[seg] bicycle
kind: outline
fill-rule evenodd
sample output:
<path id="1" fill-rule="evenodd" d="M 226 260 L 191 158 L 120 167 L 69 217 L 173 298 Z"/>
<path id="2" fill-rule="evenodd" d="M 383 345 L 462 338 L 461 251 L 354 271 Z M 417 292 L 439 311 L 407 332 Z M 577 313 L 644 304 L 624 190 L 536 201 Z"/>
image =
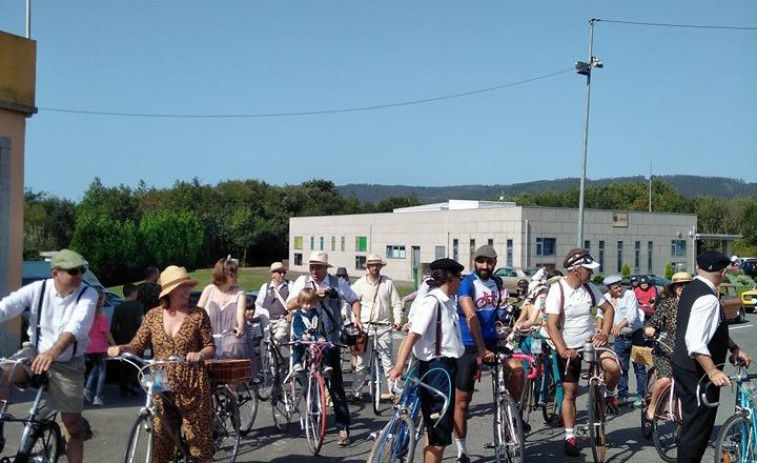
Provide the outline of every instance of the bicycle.
<path id="1" fill-rule="evenodd" d="M 661 390 L 656 403 L 651 402 L 653 386 L 658 381 L 657 370 L 653 366 L 648 372 L 643 406 L 641 408 L 641 425 L 642 435 L 646 438 L 652 438 L 656 449 L 661 459 L 667 462 L 675 462 L 677 457 L 677 448 L 682 420 L 681 403 L 675 391 L 675 382 L 673 378 Z M 648 407 L 654 407 L 653 420 L 649 421 L 646 417 Z M 653 340 L 654 343 L 660 343 L 660 340 Z"/>
<path id="2" fill-rule="evenodd" d="M 231 386 L 227 386 L 235 396 L 237 403 L 240 425 L 240 431 L 242 435 L 247 435 L 251 430 L 258 412 L 260 399 L 255 389 L 251 390 L 246 382 L 238 382 L 231 390 Z M 219 334 L 213 334 L 214 340 L 219 339 L 227 335 L 233 335 L 237 330 L 227 330 Z"/>
<path id="3" fill-rule="evenodd" d="M 369 392 L 371 399 L 374 414 L 378 416 L 382 411 L 381 406 L 382 386 L 384 382 L 385 374 L 379 357 L 378 348 L 378 332 L 380 327 L 391 327 L 391 322 L 368 322 L 364 323 L 373 329 L 373 335 L 368 337 L 372 338 L 371 345 L 371 351 L 370 358 L 368 365 L 370 377 L 369 382 Z M 387 380 L 387 391 L 391 392 L 389 383 Z M 391 328 L 389 333 L 391 336 Z"/>
<path id="4" fill-rule="evenodd" d="M 493 442 L 486 444 L 484 448 L 493 448 L 495 453 L 495 462 L 523 462 L 525 458 L 525 441 L 520 409 L 507 390 L 506 386 L 504 361 L 510 358 L 522 361 L 526 360 L 533 364 L 534 359 L 530 356 L 522 354 L 507 354 L 503 352 L 497 352 L 495 362 L 491 365 L 480 363 L 478 368 L 482 371 L 491 370 L 494 411 L 493 418 Z"/>
<path id="5" fill-rule="evenodd" d="M 530 330 L 521 345 L 523 352 L 532 356 L 534 360 L 533 367 L 529 373 L 520 403 L 523 404 L 524 410 L 523 422 L 529 422 L 531 412 L 537 409 L 541 409 L 543 418 L 545 423 L 550 423 L 560 416 L 562 405 L 563 392 L 561 382 L 555 381 L 555 377 L 559 377 L 553 357 L 553 349 L 550 341 L 536 331 Z"/>
<path id="6" fill-rule="evenodd" d="M 589 342 L 582 348 L 573 349 L 583 355 L 583 359 L 588 365 L 588 377 L 589 395 L 587 404 L 588 412 L 588 423 L 584 426 L 577 426 L 578 429 L 587 428 L 590 439 L 593 458 L 596 463 L 604 463 L 606 458 L 606 416 L 608 409 L 604 399 L 606 388 L 605 375 L 601 363 L 601 354 L 608 353 L 620 368 L 618 357 L 610 347 L 595 347 Z M 571 362 L 566 362 L 566 376 Z"/>
<path id="7" fill-rule="evenodd" d="M 153 423 L 154 419 L 166 420 L 166 413 L 175 413 L 170 404 L 170 386 L 167 381 L 165 367 L 169 365 L 185 364 L 184 359 L 180 357 L 171 357 L 166 360 L 145 359 L 129 353 L 124 353 L 113 359 L 127 362 L 137 369 L 139 381 L 146 393 L 145 405 L 141 408 L 135 421 L 131 428 L 123 463 L 152 462 L 153 438 L 155 434 Z M 235 463 L 240 438 L 238 411 L 234 397 L 225 387 L 215 387 L 212 392 L 213 396 L 213 442 L 214 460 Z M 166 427 L 167 434 L 174 444 L 176 451 L 174 461 L 178 463 L 189 463 L 191 459 L 188 444 L 181 431 L 178 436 L 170 427 Z M 163 404 L 170 407 L 159 407 L 155 399 L 161 395 Z M 226 446 L 226 439 L 231 439 L 231 448 Z"/>
<path id="8" fill-rule="evenodd" d="M 437 416 L 441 417 L 446 413 L 449 405 L 449 395 L 424 383 L 422 379 L 432 371 L 446 371 L 440 368 L 432 368 L 420 378 L 416 378 L 413 369 L 407 374 L 403 390 L 396 388 L 392 391 L 401 397 L 399 402 L 394 406 L 395 410 L 390 419 L 378 435 L 368 456 L 367 463 L 412 463 L 416 445 L 424 433 L 424 426 L 420 403 L 420 396 L 419 392 L 421 387 L 440 397 L 444 400 L 443 408 Z"/>
<path id="9" fill-rule="evenodd" d="M 263 335 L 260 355 L 261 363 L 261 381 L 256 390 L 257 397 L 262 401 L 268 401 L 276 387 L 281 384 L 283 379 L 287 373 L 287 365 L 278 345 L 271 335 L 269 322 L 263 330 Z M 260 317 L 256 317 L 251 321 L 255 322 L 260 321 Z"/>
<path id="10" fill-rule="evenodd" d="M 757 389 L 750 381 L 757 378 L 757 374 L 748 374 L 745 367 L 739 363 L 737 367 L 737 374 L 728 377 L 736 387 L 735 402 L 735 413 L 727 419 L 721 427 L 715 445 L 715 462 L 728 462 L 751 463 L 757 461 Z M 717 407 L 719 402 L 710 403 L 707 398 L 707 392 L 713 383 L 707 383 L 704 393 L 700 394 L 697 387 L 697 396 L 707 407 Z"/>
<path id="11" fill-rule="evenodd" d="M 60 427 L 56 422 L 57 412 L 51 410 L 42 405 L 42 398 L 46 394 L 48 386 L 48 377 L 44 373 L 40 375 L 32 375 L 25 384 L 37 390 L 29 415 L 25 418 L 16 418 L 7 411 L 10 399 L 0 401 L 0 423 L 22 423 L 23 429 L 15 457 L 5 456 L 0 458 L 1 463 L 25 463 L 29 462 L 48 463 L 56 463 L 63 452 L 63 443 Z M 17 366 L 28 365 L 32 363 L 27 359 L 12 359 L 0 358 L 0 366 L 12 365 L 10 371 L 9 378 L 14 378 Z M 1 385 L 11 390 L 11 384 Z"/>
<path id="12" fill-rule="evenodd" d="M 305 367 L 299 375 L 290 371 L 277 394 L 276 400 L 281 399 L 283 408 L 274 407 L 274 422 L 279 429 L 285 429 L 291 421 L 295 413 L 300 414 L 300 424 L 305 433 L 307 444 L 313 455 L 318 455 L 322 446 L 325 434 L 326 418 L 327 413 L 325 380 L 321 372 L 321 365 L 324 358 L 324 350 L 333 347 L 343 348 L 347 347 L 346 345 L 324 341 L 293 341 L 282 345 L 305 345 L 308 349 L 305 356 Z M 305 403 L 305 411 L 300 410 L 300 404 L 304 397 Z M 305 378 L 301 377 L 306 374 Z"/>

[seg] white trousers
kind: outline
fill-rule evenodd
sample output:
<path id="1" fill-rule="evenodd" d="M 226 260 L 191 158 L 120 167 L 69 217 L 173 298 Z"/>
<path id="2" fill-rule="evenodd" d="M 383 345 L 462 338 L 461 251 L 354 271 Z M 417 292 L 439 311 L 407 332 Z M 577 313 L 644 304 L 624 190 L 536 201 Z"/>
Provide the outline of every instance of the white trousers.
<path id="1" fill-rule="evenodd" d="M 371 373 L 368 371 L 370 358 L 373 347 L 373 342 L 374 332 L 377 337 L 377 348 L 384 374 L 386 377 L 394 365 L 394 361 L 392 345 L 392 332 L 391 327 L 387 327 L 376 330 L 370 329 L 365 351 L 361 354 L 356 355 L 357 362 L 354 374 L 352 392 L 356 395 L 361 394 L 366 382 L 366 377 Z"/>

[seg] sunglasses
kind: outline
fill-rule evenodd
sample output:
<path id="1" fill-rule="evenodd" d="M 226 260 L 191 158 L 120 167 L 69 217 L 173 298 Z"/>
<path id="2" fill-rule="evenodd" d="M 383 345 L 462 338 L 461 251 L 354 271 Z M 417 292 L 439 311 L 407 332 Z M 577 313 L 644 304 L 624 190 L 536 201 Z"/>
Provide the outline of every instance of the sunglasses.
<path id="1" fill-rule="evenodd" d="M 79 274 L 83 274 L 87 271 L 84 267 L 76 267 L 78 268 L 68 269 L 63 270 L 71 276 L 78 276 Z"/>

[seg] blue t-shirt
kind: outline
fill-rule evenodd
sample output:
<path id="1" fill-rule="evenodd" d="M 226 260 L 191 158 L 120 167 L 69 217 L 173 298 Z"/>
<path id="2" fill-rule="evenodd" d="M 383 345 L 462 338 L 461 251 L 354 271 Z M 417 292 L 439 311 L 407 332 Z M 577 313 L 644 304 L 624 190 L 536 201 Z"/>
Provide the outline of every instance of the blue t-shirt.
<path id="1" fill-rule="evenodd" d="M 470 332 L 464 312 L 459 302 L 462 297 L 470 297 L 473 301 L 481 327 L 483 339 L 485 344 L 492 344 L 498 342 L 498 337 L 495 324 L 497 319 L 497 309 L 503 299 L 494 276 L 485 281 L 480 279 L 475 273 L 463 277 L 458 293 L 458 312 L 460 316 L 460 322 L 463 344 L 466 346 L 475 346 L 475 343 Z"/>

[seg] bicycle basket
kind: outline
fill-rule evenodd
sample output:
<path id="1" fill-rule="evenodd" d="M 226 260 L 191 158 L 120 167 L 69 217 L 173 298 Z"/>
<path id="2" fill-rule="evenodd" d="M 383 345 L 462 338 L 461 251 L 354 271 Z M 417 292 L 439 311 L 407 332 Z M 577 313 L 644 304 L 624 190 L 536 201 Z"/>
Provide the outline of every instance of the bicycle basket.
<path id="1" fill-rule="evenodd" d="M 209 377 L 212 382 L 216 384 L 234 384 L 248 382 L 251 378 L 251 361 L 248 359 L 227 359 L 225 360 L 218 360 L 206 361 Z"/>

